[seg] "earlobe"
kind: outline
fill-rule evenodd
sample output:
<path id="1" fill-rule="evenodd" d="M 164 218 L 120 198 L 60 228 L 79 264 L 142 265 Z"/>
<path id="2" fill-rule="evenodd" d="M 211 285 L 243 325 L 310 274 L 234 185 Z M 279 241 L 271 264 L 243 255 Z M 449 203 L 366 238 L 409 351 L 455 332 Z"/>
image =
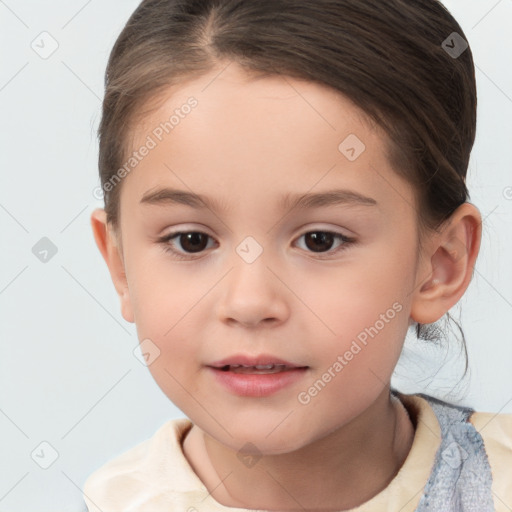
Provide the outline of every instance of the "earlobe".
<path id="1" fill-rule="evenodd" d="M 91 215 L 91 225 L 96 243 L 107 265 L 114 285 L 120 299 L 122 316 L 127 321 L 133 323 L 134 317 L 130 299 L 128 284 L 125 271 L 124 261 L 121 248 L 115 233 L 107 223 L 105 210 L 98 208 L 93 211 Z"/>
<path id="2" fill-rule="evenodd" d="M 451 216 L 440 233 L 435 235 L 430 246 L 430 257 L 425 258 L 424 263 L 418 267 L 418 281 L 414 293 L 411 308 L 411 318 L 416 322 L 423 324 L 429 324 L 437 321 L 457 303 L 468 287 L 472 277 L 480 246 L 481 234 L 481 217 L 477 208 L 469 203 L 463 203 Z"/>

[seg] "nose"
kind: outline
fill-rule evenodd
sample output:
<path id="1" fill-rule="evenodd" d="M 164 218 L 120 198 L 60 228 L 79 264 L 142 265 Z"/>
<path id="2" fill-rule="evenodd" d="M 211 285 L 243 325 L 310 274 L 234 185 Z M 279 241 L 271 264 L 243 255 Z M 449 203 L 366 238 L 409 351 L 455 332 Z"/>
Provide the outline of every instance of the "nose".
<path id="1" fill-rule="evenodd" d="M 285 321 L 289 314 L 289 305 L 286 298 L 290 293 L 277 271 L 269 266 L 261 254 L 256 260 L 250 263 L 240 258 L 226 277 L 224 282 L 222 295 L 218 303 L 218 315 L 222 322 L 237 323 L 247 327 L 255 327 L 261 324 L 279 324 Z"/>

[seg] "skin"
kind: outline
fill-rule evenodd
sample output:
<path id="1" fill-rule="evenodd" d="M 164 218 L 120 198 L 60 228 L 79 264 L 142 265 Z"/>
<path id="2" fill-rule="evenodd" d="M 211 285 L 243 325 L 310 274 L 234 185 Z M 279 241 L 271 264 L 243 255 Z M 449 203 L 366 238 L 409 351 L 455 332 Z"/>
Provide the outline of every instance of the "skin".
<path id="1" fill-rule="evenodd" d="M 325 86 L 281 76 L 254 79 L 232 62 L 194 80 L 169 88 L 158 108 L 144 118 L 132 135 L 132 150 L 140 147 L 152 130 L 193 95 L 199 103 L 122 181 L 119 231 L 106 224 L 104 209 L 94 210 L 91 219 L 94 235 L 120 298 L 123 318 L 135 323 L 140 341 L 149 338 L 161 352 L 148 368 L 162 390 L 194 423 L 183 443 L 184 456 L 215 499 L 225 506 L 273 510 L 342 509 L 355 507 L 375 496 L 390 483 L 408 455 L 415 430 L 403 405 L 389 396 L 390 381 L 408 328 L 413 322 L 430 323 L 439 319 L 458 301 L 468 286 L 480 245 L 481 219 L 478 209 L 467 202 L 457 209 L 440 231 L 427 234 L 420 254 L 414 189 L 394 172 L 386 158 L 385 137 L 347 98 Z M 239 353 L 272 355 L 309 368 L 299 381 L 268 397 L 242 397 L 229 392 L 214 379 L 205 364 Z M 376 199 L 376 206 L 345 204 L 304 211 L 281 210 L 278 206 L 282 194 L 328 191 L 337 188 L 349 189 Z M 324 374 L 365 328 L 371 326 L 397 302 L 402 308 L 326 386 L 305 405 L 296 398 Z M 225 210 L 196 210 L 188 206 L 139 204 L 143 194 L 163 185 L 212 197 L 223 204 Z M 209 234 L 201 253 L 188 253 L 178 237 L 166 243 L 189 259 L 180 260 L 164 250 L 158 238 L 180 229 Z M 318 248 L 303 235 L 319 231 L 340 233 L 356 241 L 335 253 L 342 242 L 336 239 L 329 246 Z M 337 147 L 349 134 L 356 134 L 367 148 L 352 162 Z M 235 250 L 248 235 L 255 239 L 264 252 L 249 265 Z M 236 455 L 248 441 L 255 445 L 261 458 L 249 468 Z"/>

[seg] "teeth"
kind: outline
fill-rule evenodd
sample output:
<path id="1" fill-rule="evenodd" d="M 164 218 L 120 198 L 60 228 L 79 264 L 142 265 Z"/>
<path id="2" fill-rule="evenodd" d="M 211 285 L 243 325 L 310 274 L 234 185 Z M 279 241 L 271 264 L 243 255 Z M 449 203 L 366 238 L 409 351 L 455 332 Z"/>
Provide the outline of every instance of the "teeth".
<path id="1" fill-rule="evenodd" d="M 237 364 L 233 365 L 227 365 L 221 368 L 225 371 L 232 371 L 236 373 L 275 373 L 287 370 L 288 368 L 286 365 L 282 364 L 250 365 L 244 365 Z"/>
<path id="2" fill-rule="evenodd" d="M 259 370 L 272 369 L 273 367 L 277 365 L 272 364 L 262 365 L 244 365 L 237 364 L 233 365 L 228 365 L 230 369 L 231 368 L 255 368 Z M 283 366 L 285 365 L 281 365 L 279 366 Z"/>

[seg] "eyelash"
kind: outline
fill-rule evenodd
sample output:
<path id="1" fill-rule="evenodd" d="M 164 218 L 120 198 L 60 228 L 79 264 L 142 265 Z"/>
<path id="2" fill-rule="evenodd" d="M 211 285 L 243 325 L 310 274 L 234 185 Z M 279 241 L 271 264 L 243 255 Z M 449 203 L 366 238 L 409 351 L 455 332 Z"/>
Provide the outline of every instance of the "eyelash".
<path id="1" fill-rule="evenodd" d="M 180 235 L 193 233 L 206 235 L 208 238 L 212 238 L 206 233 L 198 231 L 177 231 L 168 234 L 156 241 L 162 245 L 163 250 L 167 253 L 171 253 L 177 260 L 194 260 L 199 258 L 202 256 L 194 256 L 193 253 L 185 253 L 189 256 L 185 256 L 180 252 L 173 249 L 169 242 L 175 238 L 179 237 Z M 312 251 L 307 251 L 313 254 L 326 254 L 335 255 L 342 251 L 346 250 L 351 246 L 355 244 L 355 239 L 346 236 L 340 233 L 323 230 L 311 230 L 300 235 L 299 239 L 305 235 L 313 233 L 317 233 L 330 234 L 339 239 L 343 242 L 338 248 L 331 252 L 327 251 L 323 253 L 316 253 Z M 327 259 L 321 256 L 320 256 L 320 259 Z M 198 255 L 202 253 L 194 253 Z"/>

